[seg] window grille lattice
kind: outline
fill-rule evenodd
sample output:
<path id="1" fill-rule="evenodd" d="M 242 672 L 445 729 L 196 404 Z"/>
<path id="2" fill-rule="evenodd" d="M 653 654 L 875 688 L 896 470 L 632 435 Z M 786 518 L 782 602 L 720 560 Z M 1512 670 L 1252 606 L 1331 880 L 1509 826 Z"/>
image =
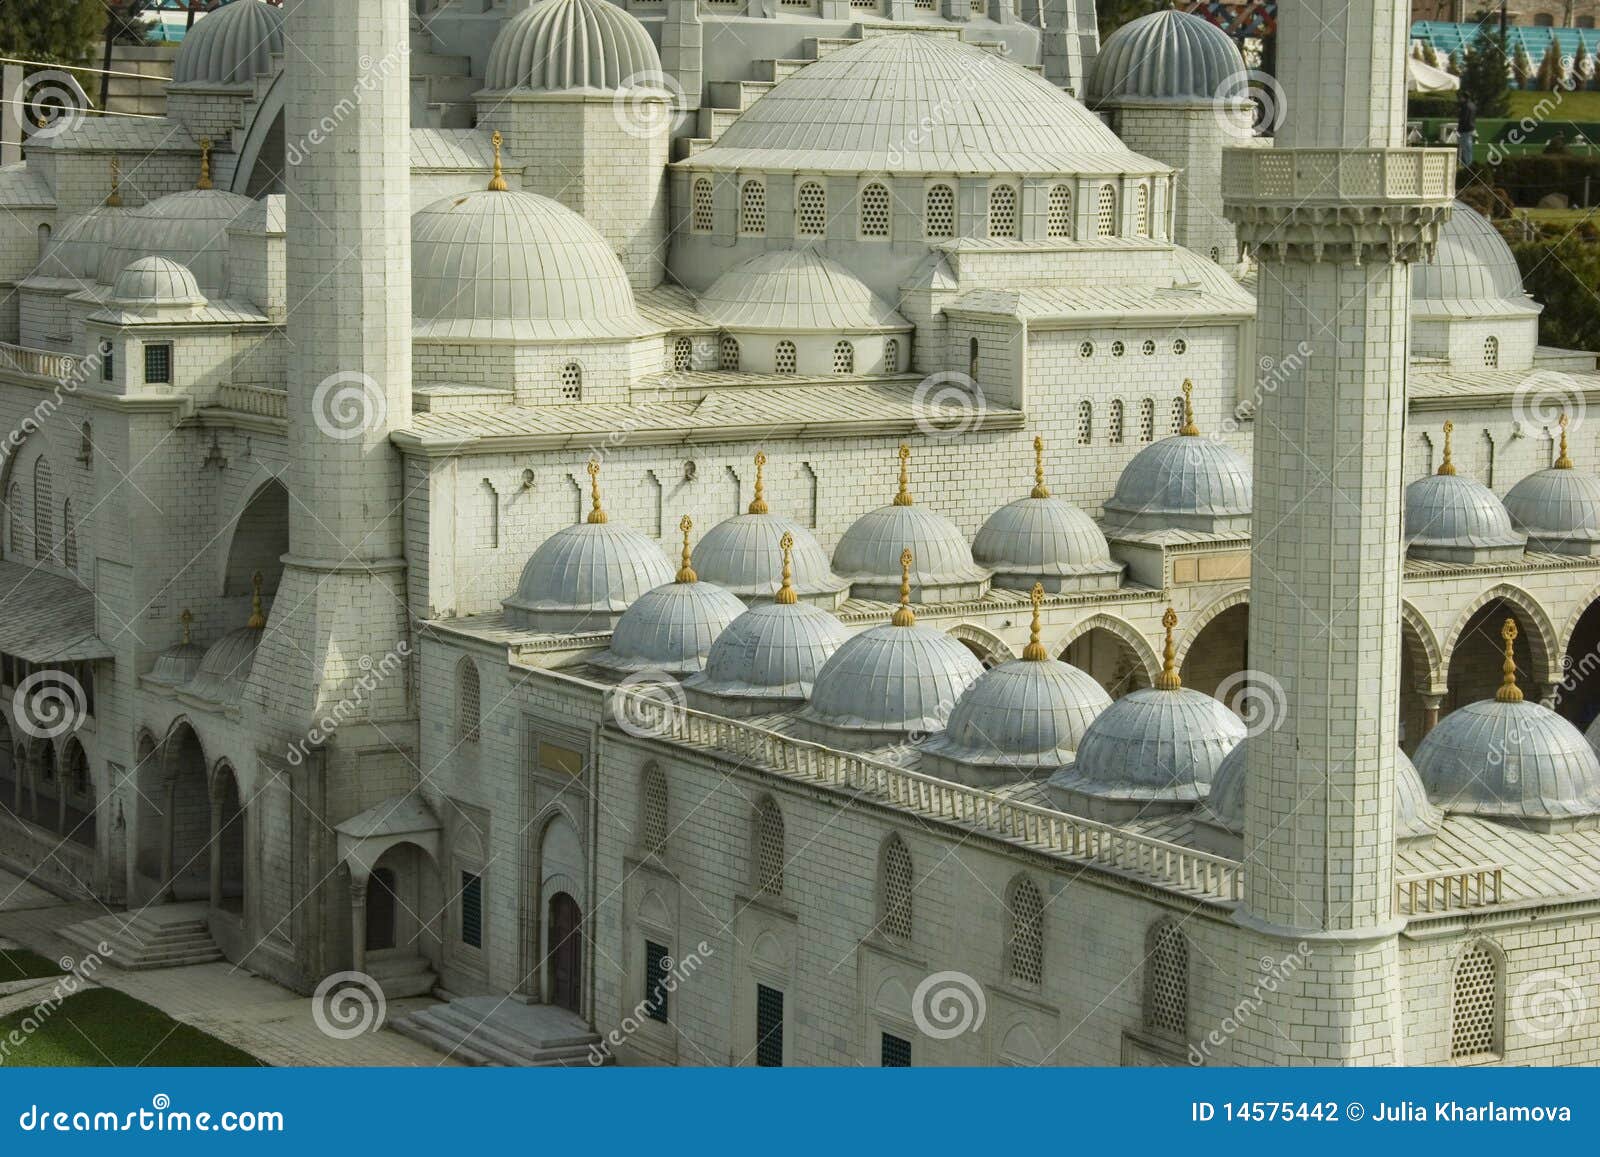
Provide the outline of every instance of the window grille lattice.
<path id="1" fill-rule="evenodd" d="M 674 343 L 673 354 L 673 369 L 680 372 L 691 370 L 693 364 L 693 340 L 687 336 L 677 338 Z"/>
<path id="2" fill-rule="evenodd" d="M 480 678 L 476 667 L 470 659 L 464 659 L 458 667 L 458 698 L 457 707 L 458 737 L 467 742 L 478 742 L 481 732 Z"/>
<path id="3" fill-rule="evenodd" d="M 724 371 L 738 371 L 740 367 L 740 347 L 737 339 L 729 335 L 724 335 L 719 342 L 720 369 Z"/>
<path id="4" fill-rule="evenodd" d="M 926 236 L 930 238 L 949 238 L 955 235 L 955 200 L 953 187 L 943 184 L 937 184 L 928 189 L 925 201 L 925 216 Z"/>
<path id="5" fill-rule="evenodd" d="M 642 824 L 643 847 L 647 854 L 659 855 L 665 848 L 669 831 L 668 804 L 668 789 L 665 775 L 658 766 L 653 764 L 646 768 L 643 779 Z"/>
<path id="6" fill-rule="evenodd" d="M 561 395 L 564 401 L 582 401 L 582 369 L 577 363 L 568 363 L 561 369 Z"/>
<path id="7" fill-rule="evenodd" d="M 913 936 L 913 866 L 909 851 L 898 836 L 893 836 L 885 849 L 882 888 L 882 914 L 881 928 L 886 935 L 901 941 L 909 942 Z"/>
<path id="8" fill-rule="evenodd" d="M 1486 368 L 1498 368 L 1500 361 L 1500 347 L 1498 337 L 1490 336 L 1485 339 L 1483 353 L 1483 363 Z"/>
<path id="9" fill-rule="evenodd" d="M 1163 923 L 1153 932 L 1147 960 L 1144 999 L 1146 1028 L 1180 1038 L 1187 1036 L 1188 976 L 1188 945 L 1183 933 L 1171 923 Z"/>
<path id="10" fill-rule="evenodd" d="M 899 372 L 899 344 L 897 339 L 890 338 L 884 342 L 884 371 L 890 373 Z"/>
<path id="11" fill-rule="evenodd" d="M 714 226 L 713 193 L 711 180 L 705 178 L 699 178 L 694 181 L 692 199 L 692 231 L 696 233 L 710 233 Z"/>
<path id="12" fill-rule="evenodd" d="M 1119 398 L 1111 402 L 1108 426 L 1108 439 L 1111 444 L 1122 444 L 1124 437 L 1124 404 Z"/>
<path id="13" fill-rule="evenodd" d="M 1009 185 L 999 185 L 991 189 L 989 201 L 989 237 L 997 239 L 1015 239 L 1017 235 L 1016 192 L 1015 188 Z"/>
<path id="14" fill-rule="evenodd" d="M 1454 978 L 1451 1054 L 1455 1058 L 1479 1055 L 1495 1051 L 1497 1039 L 1497 961 L 1488 948 L 1478 945 L 1466 952 L 1457 965 Z"/>
<path id="15" fill-rule="evenodd" d="M 1179 396 L 1172 399 L 1171 418 L 1171 433 L 1176 434 L 1180 432 L 1185 422 L 1185 406 L 1183 397 Z"/>
<path id="16" fill-rule="evenodd" d="M 1151 233 L 1150 195 L 1149 186 L 1139 185 L 1136 192 L 1136 226 L 1137 234 L 1142 237 L 1148 237 Z"/>
<path id="17" fill-rule="evenodd" d="M 1050 189 L 1047 201 L 1047 237 L 1069 239 L 1074 235 L 1072 191 L 1068 185 L 1056 185 Z"/>
<path id="18" fill-rule="evenodd" d="M 52 522 L 53 495 L 52 472 L 47 460 L 41 456 L 36 462 L 34 470 L 34 556 L 36 560 L 49 561 L 54 553 L 53 529 Z"/>
<path id="19" fill-rule="evenodd" d="M 1082 445 L 1089 445 L 1092 441 L 1092 403 L 1086 399 L 1079 402 L 1077 425 L 1077 444 Z"/>
<path id="20" fill-rule="evenodd" d="M 1008 906 L 1010 929 L 1008 948 L 1011 979 L 1026 984 L 1037 985 L 1042 982 L 1043 960 L 1043 904 L 1041 895 L 1031 880 L 1024 877 L 1015 882 L 1010 891 Z"/>
<path id="21" fill-rule="evenodd" d="M 739 233 L 744 234 L 764 234 L 766 225 L 766 203 L 764 186 L 760 181 L 750 180 L 741 185 Z"/>
<path id="22" fill-rule="evenodd" d="M 757 868 L 756 883 L 759 891 L 769 896 L 782 896 L 785 872 L 784 823 L 776 804 L 766 799 L 758 806 L 756 818 Z"/>
<path id="23" fill-rule="evenodd" d="M 797 349 L 793 342 L 785 340 L 777 344 L 775 355 L 775 369 L 778 374 L 795 374 L 797 367 Z"/>
<path id="24" fill-rule="evenodd" d="M 1140 402 L 1139 425 L 1139 437 L 1141 442 L 1149 442 L 1153 440 L 1154 434 L 1154 399 L 1146 398 Z"/>
<path id="25" fill-rule="evenodd" d="M 1116 235 L 1117 197 L 1114 187 L 1110 185 L 1104 185 L 1099 189 L 1096 222 L 1097 236 L 1110 237 Z"/>
<path id="26" fill-rule="evenodd" d="M 823 186 L 815 182 L 806 182 L 801 185 L 797 194 L 797 233 L 802 236 L 823 236 L 826 232 L 826 194 Z"/>
<path id="27" fill-rule="evenodd" d="M 887 188 L 882 184 L 874 182 L 863 188 L 860 199 L 860 232 L 863 237 L 888 237 L 890 232 L 889 196 Z"/>
<path id="28" fill-rule="evenodd" d="M 834 346 L 833 369 L 835 374 L 850 374 L 854 372 L 855 365 L 854 348 L 850 342 L 841 340 Z"/>

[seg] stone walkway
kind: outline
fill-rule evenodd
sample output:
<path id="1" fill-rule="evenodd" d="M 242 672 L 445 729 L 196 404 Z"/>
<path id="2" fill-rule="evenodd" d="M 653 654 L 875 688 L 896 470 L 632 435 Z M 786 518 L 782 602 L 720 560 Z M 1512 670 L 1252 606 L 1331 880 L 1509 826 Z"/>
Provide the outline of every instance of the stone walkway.
<path id="1" fill-rule="evenodd" d="M 343 1040 L 328 1037 L 314 1022 L 312 1000 L 224 962 L 128 973 L 104 964 L 91 975 L 94 984 L 125 993 L 276 1066 L 454 1066 L 458 1063 L 387 1028 Z M 95 902 L 67 902 L 22 882 L 15 875 L 0 868 L 0 936 L 50 959 L 78 958 L 83 954 L 58 934 L 61 928 L 107 912 Z M 440 1002 L 425 997 L 390 1002 L 385 1023 Z M 31 994 L 0 994 L 6 1006 Z"/>

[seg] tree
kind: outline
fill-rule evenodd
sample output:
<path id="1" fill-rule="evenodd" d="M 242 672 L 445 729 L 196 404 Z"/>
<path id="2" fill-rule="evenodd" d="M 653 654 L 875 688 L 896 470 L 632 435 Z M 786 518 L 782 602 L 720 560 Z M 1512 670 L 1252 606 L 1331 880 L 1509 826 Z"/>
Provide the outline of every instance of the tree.
<path id="1" fill-rule="evenodd" d="M 1510 111 L 1509 91 L 1510 56 L 1506 37 L 1501 34 L 1496 23 L 1487 22 L 1479 27 L 1478 35 L 1467 50 L 1460 74 L 1462 92 L 1475 102 L 1479 116 L 1489 118 L 1506 117 Z"/>
<path id="2" fill-rule="evenodd" d="M 1600 284 L 1600 246 L 1573 231 L 1553 242 L 1547 238 L 1512 245 L 1523 273 L 1525 288 L 1546 307 L 1540 319 L 1540 343 L 1568 349 L 1600 349 L 1600 309 L 1596 309 L 1594 285 Z"/>
<path id="3" fill-rule="evenodd" d="M 102 108 L 109 103 L 110 75 L 114 43 L 143 43 L 147 33 L 141 18 L 145 12 L 155 7 L 157 0 L 105 0 L 103 6 L 105 14 L 103 59 L 99 101 Z"/>
<path id="4" fill-rule="evenodd" d="M 2 39 L 6 55 L 53 63 L 82 65 L 88 62 L 102 26 L 102 3 L 98 0 L 3 0 L 5 34 Z"/>
<path id="5" fill-rule="evenodd" d="M 1513 57 L 1513 70 L 1516 82 L 1519 88 L 1527 88 L 1536 75 L 1536 69 L 1524 45 L 1519 41 Z"/>
<path id="6" fill-rule="evenodd" d="M 1564 68 L 1558 43 L 1553 38 L 1539 66 L 1536 81 L 1537 89 L 1543 91 L 1553 91 L 1561 86 Z"/>
<path id="7" fill-rule="evenodd" d="M 1587 88 L 1594 75 L 1594 61 L 1584 42 L 1580 39 L 1578 48 L 1573 60 L 1573 86 L 1580 90 Z"/>
<path id="8" fill-rule="evenodd" d="M 1437 50 L 1430 40 L 1423 42 L 1423 61 L 1434 68 L 1441 68 L 1441 63 L 1440 58 Z"/>

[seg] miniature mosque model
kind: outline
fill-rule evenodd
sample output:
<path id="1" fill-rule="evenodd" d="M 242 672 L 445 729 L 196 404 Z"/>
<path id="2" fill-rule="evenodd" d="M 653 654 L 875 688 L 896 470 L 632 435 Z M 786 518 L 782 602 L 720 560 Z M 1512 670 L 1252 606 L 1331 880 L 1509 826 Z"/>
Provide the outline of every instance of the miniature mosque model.
<path id="1" fill-rule="evenodd" d="M 1311 0 L 1279 4 L 1283 123 L 1253 136 L 1237 47 L 1202 18 L 1167 9 L 1099 38 L 1091 0 L 446 0 L 234 0 L 196 21 L 178 56 L 163 118 L 80 117 L 40 128 L 0 184 L 0 408 L 13 435 L 2 467 L 0 863 L 112 912 L 68 931 L 136 968 L 225 959 L 300 992 L 354 970 L 387 995 L 439 998 L 391 1026 L 471 1063 L 588 1064 L 591 1046 L 627 1023 L 607 1058 L 623 1064 L 1563 1064 L 1600 1062 L 1600 1011 L 1550 1024 L 1524 1009 L 1600 938 L 1600 440 L 1582 415 L 1600 396 L 1596 354 L 1539 345 L 1539 310 L 1496 228 L 1453 196 L 1454 153 L 1404 147 L 1408 10 L 1396 0 L 1354 0 L 1329 27 Z M 917 1000 L 935 974 L 960 974 L 986 1010 L 968 1032 L 927 1034 Z M 68 706 L 53 726 L 33 708 L 42 694 Z"/>

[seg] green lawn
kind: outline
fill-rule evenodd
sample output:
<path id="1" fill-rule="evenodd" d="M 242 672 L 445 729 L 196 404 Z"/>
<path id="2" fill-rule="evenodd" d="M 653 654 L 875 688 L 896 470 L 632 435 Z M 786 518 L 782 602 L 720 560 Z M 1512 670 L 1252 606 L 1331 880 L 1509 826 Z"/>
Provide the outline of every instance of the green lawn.
<path id="1" fill-rule="evenodd" d="M 1552 115 L 1555 119 L 1580 122 L 1600 122 L 1600 91 L 1575 91 L 1561 95 L 1561 102 Z M 1541 101 L 1553 101 L 1553 94 L 1549 92 L 1514 90 L 1509 93 L 1511 118 L 1519 118 L 1533 113 Z"/>
<path id="2" fill-rule="evenodd" d="M 1593 221 L 1600 226 L 1600 208 L 1592 207 L 1588 209 L 1577 208 L 1564 210 L 1531 208 L 1518 211 L 1539 224 L 1571 229 L 1587 220 Z"/>
<path id="3" fill-rule="evenodd" d="M 93 1066 L 254 1066 L 261 1063 L 250 1055 L 199 1030 L 176 1021 L 155 1008 L 111 989 L 92 989 L 69 996 L 51 1010 L 29 1009 L 0 1019 L 0 1065 L 52 1067 Z M 12 1040 L 13 1031 L 22 1036 L 20 1045 Z M 34 1026 L 30 1033 L 25 1021 Z"/>
<path id="4" fill-rule="evenodd" d="M 61 974 L 63 970 L 55 962 L 22 949 L 0 949 L 0 983 L 19 980 L 47 977 Z"/>

